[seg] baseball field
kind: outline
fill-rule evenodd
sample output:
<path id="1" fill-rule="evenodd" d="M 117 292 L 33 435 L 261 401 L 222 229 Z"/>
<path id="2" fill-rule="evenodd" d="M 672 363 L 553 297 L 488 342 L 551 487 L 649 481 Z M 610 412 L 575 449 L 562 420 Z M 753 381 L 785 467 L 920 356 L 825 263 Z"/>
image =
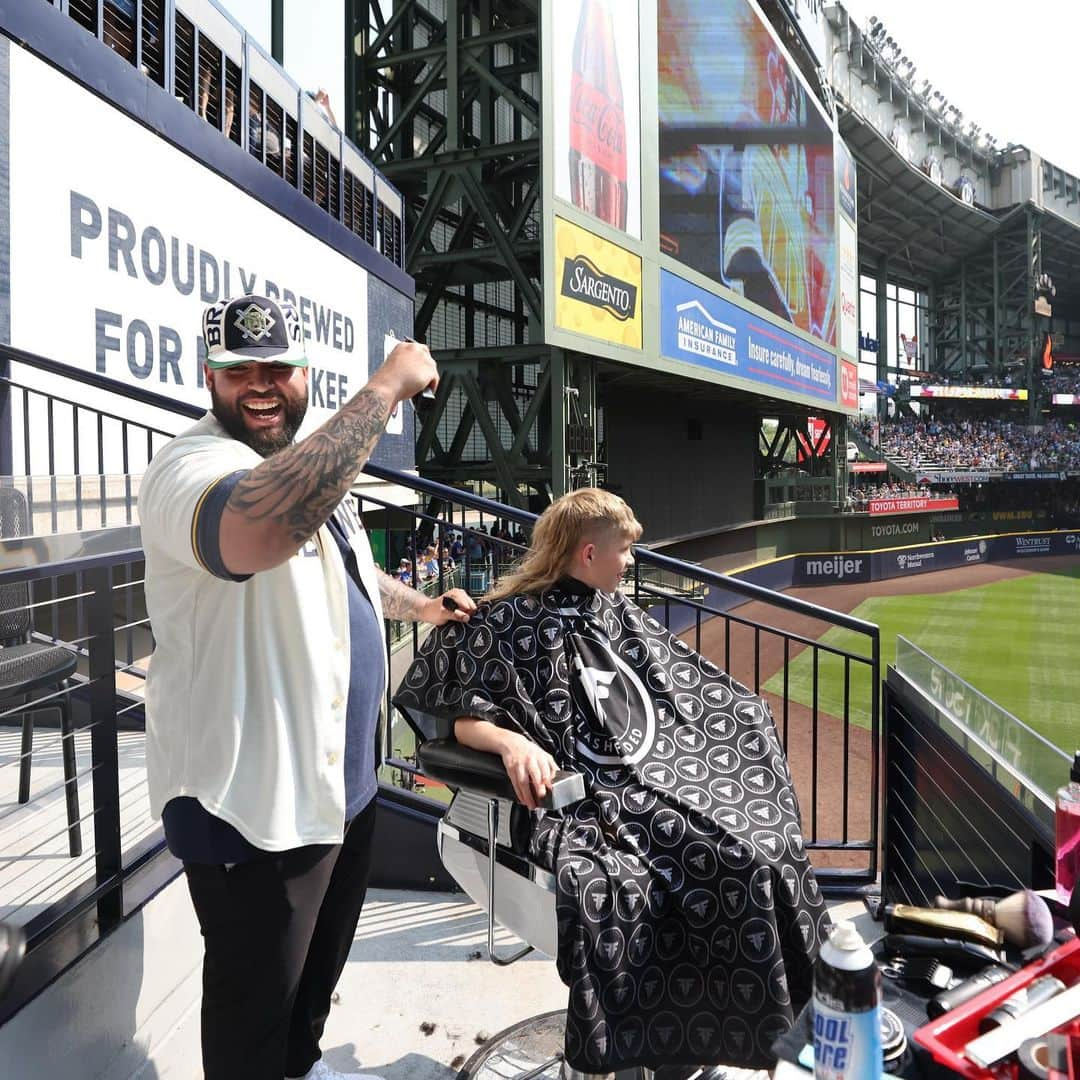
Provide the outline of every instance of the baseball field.
<path id="1" fill-rule="evenodd" d="M 1080 735 L 1080 703 L 1077 699 L 1074 664 L 1080 653 L 1080 565 L 1062 565 L 1062 560 L 1041 560 L 1038 571 L 1026 562 L 936 573 L 869 585 L 813 590 L 819 602 L 846 610 L 881 627 L 883 665 L 895 661 L 897 635 L 902 635 L 1060 747 L 1072 753 Z M 818 664 L 819 709 L 835 716 L 843 715 L 841 660 L 823 655 Z M 788 679 L 791 698 L 805 705 L 811 705 L 813 676 L 810 652 L 805 651 L 791 661 Z M 864 641 L 849 631 L 830 629 L 820 638 L 824 643 L 848 649 L 864 648 Z M 863 668 L 853 668 L 851 702 L 867 702 L 868 676 Z M 764 688 L 777 694 L 783 690 L 783 672 L 774 673 Z M 852 708 L 851 720 L 865 727 L 870 721 L 864 708 Z M 853 589 L 862 597 L 850 607 Z"/>

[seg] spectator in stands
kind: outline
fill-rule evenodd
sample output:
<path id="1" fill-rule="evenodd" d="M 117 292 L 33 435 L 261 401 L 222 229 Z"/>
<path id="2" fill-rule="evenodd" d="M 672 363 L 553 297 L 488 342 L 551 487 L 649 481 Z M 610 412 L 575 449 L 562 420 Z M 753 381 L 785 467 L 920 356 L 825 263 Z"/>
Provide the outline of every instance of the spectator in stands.
<path id="1" fill-rule="evenodd" d="M 338 125 L 330 103 L 329 95 L 323 87 L 319 87 L 316 92 L 307 91 L 307 96 L 315 105 L 318 110 L 331 125 L 336 129 Z"/>
<path id="2" fill-rule="evenodd" d="M 402 584 L 410 586 L 413 584 L 411 566 L 409 559 L 404 558 L 400 560 L 397 575 Z"/>
<path id="3" fill-rule="evenodd" d="M 383 620 L 467 622 L 476 606 L 465 591 L 452 590 L 456 613 L 379 571 L 348 493 L 397 405 L 438 380 L 426 346 L 399 343 L 366 385 L 308 438 L 293 443 L 309 402 L 307 363 L 296 309 L 262 297 L 247 296 L 213 305 L 204 313 L 205 379 L 213 406 L 203 419 L 157 452 L 143 480 L 139 504 L 145 559 L 145 595 L 156 643 L 146 686 L 146 749 L 152 814 L 162 817 L 169 849 L 181 859 L 203 936 L 202 1057 L 206 1080 L 281 1080 L 282 1076 L 345 1080 L 322 1061 L 319 1042 L 364 900 L 372 851 L 379 719 L 386 678 Z"/>

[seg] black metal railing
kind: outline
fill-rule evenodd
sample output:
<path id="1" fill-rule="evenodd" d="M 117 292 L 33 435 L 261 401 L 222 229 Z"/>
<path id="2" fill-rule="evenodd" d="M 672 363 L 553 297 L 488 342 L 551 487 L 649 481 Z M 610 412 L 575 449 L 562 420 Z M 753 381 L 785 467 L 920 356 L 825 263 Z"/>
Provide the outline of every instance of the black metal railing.
<path id="1" fill-rule="evenodd" d="M 880 718 L 880 637 L 877 625 L 638 547 L 633 572 L 624 585 L 632 597 L 699 651 L 769 701 L 799 790 L 807 846 L 816 856 L 825 885 L 873 881 L 877 876 Z M 403 508 L 374 493 L 360 492 L 357 506 L 365 520 L 380 512 L 383 520 L 373 528 L 393 565 L 395 537 L 400 545 L 415 536 L 409 561 L 421 545 L 445 546 L 451 532 L 465 540 L 464 583 L 471 593 L 481 596 L 524 546 L 492 534 L 500 526 L 514 525 L 529 531 L 536 515 L 441 484 L 369 465 L 364 472 L 391 483 L 408 485 L 425 500 L 421 507 Z M 400 717 L 387 727 L 385 750 L 387 776 L 418 776 L 412 734 Z M 390 652 L 392 676 L 400 677 L 422 640 L 424 629 L 417 627 Z M 484 554 L 468 556 L 471 540 L 484 546 Z M 438 789 L 430 788 L 426 794 L 439 798 Z"/>
<path id="2" fill-rule="evenodd" d="M 43 832 L 37 849 L 0 857 L 0 918 L 12 913 L 28 928 L 29 954 L 14 991 L 0 1007 L 0 1022 L 180 869 L 165 848 L 160 827 L 149 820 L 143 773 L 122 768 L 118 750 L 135 759 L 143 752 L 141 687 L 154 642 L 146 615 L 135 502 L 126 503 L 120 528 L 3 540 L 0 586 L 20 580 L 30 587 L 34 641 L 61 644 L 78 657 L 77 674 L 53 694 L 72 700 L 79 752 L 79 819 L 87 851 L 46 888 L 5 892 L 3 868 L 31 863 L 70 832 L 70 822 Z M 636 601 L 705 655 L 770 702 L 803 805 L 804 831 L 824 888 L 842 889 L 876 879 L 878 862 L 880 636 L 875 625 L 638 547 L 634 569 L 624 586 Z M 435 547 L 433 573 L 421 586 L 436 593 L 456 585 L 482 596 L 522 552 L 536 516 L 463 490 L 369 464 L 366 475 L 399 490 L 359 488 L 356 500 L 379 561 L 390 571 L 404 558 L 413 581 L 421 581 L 420 552 Z M 0 378 L 0 404 L 21 432 L 24 456 L 56 435 L 58 409 L 78 409 L 91 436 L 89 458 L 99 468 L 110 452 L 108 420 L 133 443 L 147 446 L 142 468 L 163 439 L 203 410 L 10 350 L 1 357 L 116 394 L 117 404 L 100 412 L 75 391 L 41 391 L 28 379 Z M 383 797 L 398 789 L 433 823 L 448 793 L 427 782 L 418 768 L 411 729 L 398 717 L 386 727 Z M 56 781 L 25 804 L 0 805 L 0 822 L 22 838 L 44 823 L 42 803 L 65 797 L 71 783 Z M 386 625 L 386 647 L 395 686 L 423 640 L 423 627 Z M 0 740 L 10 737 L 0 770 L 16 770 L 23 753 L 12 745 L 20 715 L 17 703 L 0 709 Z M 175 424 L 155 427 L 130 415 L 133 404 L 171 411 Z M 63 735 L 41 727 L 32 755 L 62 751 Z M 400 506 L 402 487 L 414 493 L 412 505 Z M 83 523 L 96 530 L 101 520 L 84 512 Z M 4 483 L 25 486 L 26 476 L 10 476 Z M 86 550 L 89 536 L 99 554 Z"/>
<path id="3" fill-rule="evenodd" d="M 0 540 L 0 595 L 25 594 L 19 608 L 0 611 L 0 619 L 30 619 L 34 640 L 60 646 L 76 659 L 76 671 L 62 683 L 34 691 L 32 701 L 7 697 L 0 706 L 0 919 L 20 925 L 27 937 L 27 954 L 11 992 L 0 1003 L 0 1025 L 88 948 L 113 929 L 180 868 L 166 851 L 161 830 L 150 821 L 146 796 L 142 735 L 132 730 L 142 726 L 142 697 L 123 693 L 121 681 L 143 674 L 136 657 L 124 662 L 136 632 L 142 635 L 141 655 L 152 651 L 150 628 L 141 604 L 132 605 L 132 592 L 142 592 L 141 551 L 134 549 L 72 559 L 40 538 Z M 65 703 L 73 718 L 73 731 L 43 724 L 40 717 Z M 60 760 L 70 755 L 74 776 L 59 770 Z M 26 715 L 34 720 L 27 737 Z"/>

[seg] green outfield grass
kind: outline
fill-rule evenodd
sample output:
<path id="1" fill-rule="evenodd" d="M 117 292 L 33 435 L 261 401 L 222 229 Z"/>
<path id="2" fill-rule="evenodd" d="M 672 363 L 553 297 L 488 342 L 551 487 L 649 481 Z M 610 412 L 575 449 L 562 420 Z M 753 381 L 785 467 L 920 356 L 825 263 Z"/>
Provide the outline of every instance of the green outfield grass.
<path id="1" fill-rule="evenodd" d="M 1080 566 L 1057 573 L 1038 573 L 954 592 L 868 598 L 852 614 L 881 627 L 882 675 L 886 664 L 894 663 L 897 634 L 908 639 L 1070 754 L 1075 750 L 1080 732 L 1080 695 L 1077 668 L 1080 664 Z M 822 654 L 819 659 L 819 709 L 835 716 L 843 716 L 843 660 Z M 804 650 L 789 666 L 789 691 L 793 701 L 812 706 L 812 651 Z M 851 665 L 851 721 L 869 727 L 869 712 L 854 705 L 869 702 L 869 675 L 864 665 Z M 867 638 L 851 631 L 830 630 L 820 639 L 831 646 L 867 653 Z M 783 671 L 770 678 L 763 688 L 777 694 L 783 692 Z"/>

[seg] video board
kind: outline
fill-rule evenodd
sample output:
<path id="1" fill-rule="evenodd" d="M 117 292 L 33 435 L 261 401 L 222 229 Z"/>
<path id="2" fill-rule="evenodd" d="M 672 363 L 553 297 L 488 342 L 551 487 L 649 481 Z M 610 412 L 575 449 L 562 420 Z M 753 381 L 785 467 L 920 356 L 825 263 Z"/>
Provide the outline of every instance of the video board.
<path id="1" fill-rule="evenodd" d="M 753 0 L 545 0 L 543 8 L 543 97 L 545 337 L 548 343 L 847 413 L 857 411 L 857 248 L 854 162 L 836 133 L 835 122 L 816 98 Z"/>

